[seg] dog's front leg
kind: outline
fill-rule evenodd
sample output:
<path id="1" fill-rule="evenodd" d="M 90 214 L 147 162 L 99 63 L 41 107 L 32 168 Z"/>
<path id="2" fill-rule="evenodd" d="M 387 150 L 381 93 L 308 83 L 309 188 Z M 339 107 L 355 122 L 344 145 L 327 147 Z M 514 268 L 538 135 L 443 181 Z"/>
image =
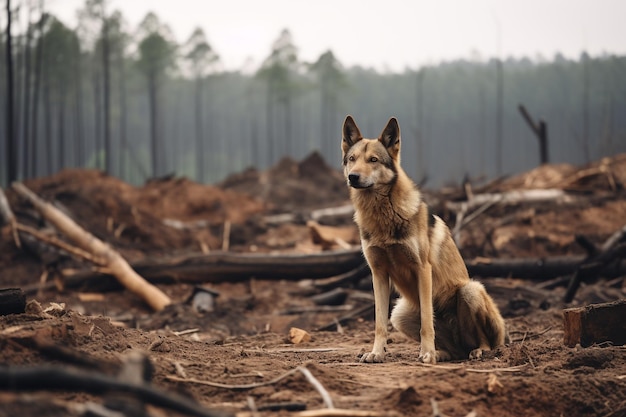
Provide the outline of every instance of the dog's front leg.
<path id="1" fill-rule="evenodd" d="M 420 269 L 418 277 L 418 289 L 420 304 L 420 318 L 421 322 L 420 337 L 420 349 L 419 360 L 425 363 L 435 364 L 437 360 L 435 346 L 434 314 L 433 307 L 432 280 L 432 266 L 427 262 Z"/>
<path id="2" fill-rule="evenodd" d="M 383 363 L 385 358 L 388 330 L 389 299 L 390 293 L 390 282 L 388 273 L 385 271 L 379 271 L 373 270 L 372 272 L 375 303 L 375 336 L 373 350 L 369 353 L 364 353 L 359 361 L 369 363 Z"/>

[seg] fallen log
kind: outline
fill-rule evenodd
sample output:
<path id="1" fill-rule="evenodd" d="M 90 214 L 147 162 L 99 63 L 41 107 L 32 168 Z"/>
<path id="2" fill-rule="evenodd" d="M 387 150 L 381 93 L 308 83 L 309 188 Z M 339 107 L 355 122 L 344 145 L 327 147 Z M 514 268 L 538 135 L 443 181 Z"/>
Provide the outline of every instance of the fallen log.
<path id="1" fill-rule="evenodd" d="M 558 256 L 560 257 L 540 258 L 493 259 L 488 259 L 482 258 L 466 261 L 466 265 L 471 276 L 490 277 L 511 277 L 529 279 L 539 281 L 570 275 L 576 271 L 587 258 L 584 256 Z M 622 261 L 600 265 L 593 273 L 604 276 L 608 278 L 626 275 L 626 262 Z"/>
<path id="2" fill-rule="evenodd" d="M 172 258 L 147 259 L 131 264 L 132 268 L 151 283 L 185 282 L 194 284 L 228 282 L 240 282 L 252 278 L 268 280 L 292 280 L 315 279 L 314 286 L 320 290 L 325 290 L 349 285 L 368 275 L 369 268 L 363 257 L 360 247 L 355 249 L 324 252 L 313 254 L 261 254 L 212 252 L 208 254 L 195 254 Z M 562 256 L 549 258 L 497 259 L 480 258 L 466 261 L 466 265 L 471 276 L 486 277 L 512 277 L 529 279 L 540 282 L 554 278 L 572 275 L 585 259 L 585 256 Z M 63 271 L 65 288 L 73 288 L 84 285 L 92 287 L 97 283 L 101 289 L 109 289 L 115 284 L 105 278 L 110 275 L 97 270 Z M 610 278 L 626 275 L 626 259 L 619 262 L 612 262 L 595 271 L 599 275 Z M 23 286 L 23 290 L 27 293 L 54 288 L 53 282 L 42 285 Z"/>
<path id="3" fill-rule="evenodd" d="M 594 304 L 583 307 L 573 308 L 563 310 L 564 327 L 564 344 L 570 347 L 573 347 L 579 344 L 583 347 L 587 347 L 595 344 L 609 342 L 617 346 L 626 344 L 626 322 L 623 317 L 626 317 L 626 300 L 620 300 L 610 303 Z"/>
<path id="4" fill-rule="evenodd" d="M 195 254 L 172 258 L 146 259 L 132 264 L 132 268 L 151 283 L 182 282 L 199 283 L 238 282 L 252 278 L 270 280 L 289 280 L 314 279 L 333 277 L 342 277 L 344 273 L 355 270 L 359 271 L 367 267 L 359 247 L 351 250 L 342 250 L 312 254 L 260 254 L 221 252 L 212 252 L 208 254 Z M 96 283 L 103 288 L 110 288 L 113 283 L 105 281 L 108 274 L 93 270 L 63 272 L 65 288 L 72 288 L 87 284 L 92 285 Z M 51 289 L 55 286 L 50 283 L 43 286 L 35 285 L 22 287 L 26 293 L 33 293 L 40 289 Z"/>
<path id="5" fill-rule="evenodd" d="M 239 281 L 246 280 L 253 277 L 258 279 L 277 280 L 285 279 L 296 280 L 307 278 L 319 278 L 333 276 L 351 270 L 363 262 L 360 248 L 342 250 L 312 254 L 273 254 L 214 252 L 207 254 L 186 256 L 176 258 L 146 259 L 133 264 L 134 268 L 144 276 L 152 279 L 173 277 L 191 282 L 208 282 Z"/>
<path id="6" fill-rule="evenodd" d="M 9 391 L 29 391 L 48 390 L 85 392 L 93 394 L 98 394 L 114 392 L 124 392 L 150 404 L 186 414 L 203 417 L 219 417 L 234 416 L 231 413 L 204 408 L 192 399 L 184 397 L 179 394 L 167 392 L 146 383 L 132 383 L 91 370 L 83 370 L 66 366 L 43 365 L 36 367 L 0 367 L 0 390 Z"/>
<path id="7" fill-rule="evenodd" d="M 53 206 L 41 199 L 21 183 L 13 183 L 14 190 L 21 196 L 26 199 L 54 226 L 83 250 L 89 252 L 96 259 L 100 260 L 102 266 L 109 270 L 124 287 L 142 299 L 158 312 L 171 303 L 170 298 L 155 286 L 149 283 L 134 271 L 122 256 L 110 246 L 83 229 L 71 219 Z"/>

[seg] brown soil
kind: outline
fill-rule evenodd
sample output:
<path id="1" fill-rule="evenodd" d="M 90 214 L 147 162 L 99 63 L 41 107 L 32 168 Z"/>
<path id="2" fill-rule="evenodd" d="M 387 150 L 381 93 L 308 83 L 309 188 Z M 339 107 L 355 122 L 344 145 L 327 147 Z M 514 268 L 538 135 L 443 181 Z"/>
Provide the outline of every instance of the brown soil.
<path id="1" fill-rule="evenodd" d="M 215 311 L 201 314 L 188 303 L 195 287 L 185 282 L 159 286 L 175 303 L 157 314 L 127 292 L 112 291 L 101 294 L 89 289 L 44 291 L 29 296 L 29 312 L 0 317 L 0 363 L 4 366 L 56 364 L 116 375 L 128 351 L 145 351 L 154 367 L 153 386 L 166 391 L 183 393 L 207 407 L 234 412 L 248 411 L 249 396 L 258 408 L 271 403 L 301 403 L 311 410 L 325 407 L 321 396 L 300 372 L 273 384 L 250 389 L 218 388 L 189 380 L 238 385 L 269 381 L 299 366 L 306 366 L 329 393 L 336 408 L 376 411 L 382 416 L 430 416 L 434 412 L 430 401 L 435 400 L 442 414 L 462 417 L 474 410 L 478 416 L 626 416 L 626 348 L 602 344 L 585 349 L 563 346 L 562 301 L 564 286 L 541 292 L 532 283 L 508 277 L 483 280 L 505 315 L 513 342 L 476 360 L 426 366 L 416 361 L 419 344 L 392 330 L 386 364 L 359 364 L 358 355 L 371 348 L 374 327 L 372 313 L 365 313 L 333 331 L 317 331 L 346 312 L 294 313 L 294 309 L 313 306 L 310 282 L 252 280 L 210 285 L 218 294 Z M 276 226 L 262 220 L 271 213 L 304 213 L 311 209 L 346 204 L 348 196 L 341 175 L 327 166 L 316 154 L 300 162 L 285 160 L 266 172 L 249 171 L 233 175 L 217 186 L 200 185 L 185 179 L 161 179 L 136 188 L 96 171 L 66 170 L 54 176 L 25 182 L 31 189 L 47 199 L 59 201 L 78 222 L 133 260 L 165 253 L 197 251 L 204 246 L 212 250 L 221 247 L 225 221 L 232 222 L 231 248 L 240 251 L 322 251 L 311 239 L 303 220 Z M 537 205 L 521 208 L 501 207 L 490 209 L 462 232 L 464 256 L 549 256 L 585 253 L 574 241 L 574 234 L 583 234 L 598 244 L 626 223 L 626 202 L 623 191 L 626 158 L 619 156 L 609 165 L 613 183 L 604 175 L 573 177 L 576 173 L 601 166 L 601 161 L 588 167 L 542 167 L 544 186 L 574 189 L 587 198 L 579 204 L 560 207 Z M 82 415 L 75 405 L 107 401 L 111 396 L 53 389 L 30 392 L 0 391 L 0 416 L 65 416 Z M 85 268 L 84 264 L 57 253 L 41 259 L 31 252 L 16 249 L 7 225 L 0 234 L 0 288 L 23 287 L 37 283 L 44 269 L 53 273 L 68 266 Z M 621 286 L 600 279 L 582 286 L 573 305 L 624 297 Z M 489 193 L 514 188 L 538 188 L 539 170 L 490 186 Z M 351 286 L 344 304 L 359 308 L 372 302 L 368 284 Z M 7 195 L 21 222 L 39 226 L 38 217 L 9 190 Z M 295 346 L 287 341 L 291 326 L 309 331 L 313 340 Z M 259 411 L 260 416 L 297 416 L 296 411 Z M 184 415 L 149 407 L 150 415 Z M 446 198 L 432 191 L 429 198 Z M 64 346 L 72 355 L 59 353 Z M 510 223 L 500 222 L 509 215 Z M 452 223 L 453 217 L 441 212 Z"/>

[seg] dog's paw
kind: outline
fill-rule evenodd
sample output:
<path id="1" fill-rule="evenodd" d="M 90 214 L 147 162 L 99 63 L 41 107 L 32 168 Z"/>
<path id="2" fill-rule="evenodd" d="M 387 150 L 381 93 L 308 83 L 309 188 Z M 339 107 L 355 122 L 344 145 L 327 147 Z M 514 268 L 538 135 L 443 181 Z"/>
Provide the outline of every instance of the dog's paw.
<path id="1" fill-rule="evenodd" d="M 479 348 L 472 350 L 469 355 L 469 359 L 473 360 L 477 360 L 482 358 L 483 354 L 483 349 Z"/>
<path id="2" fill-rule="evenodd" d="M 439 362 L 448 361 L 452 360 L 452 355 L 448 352 L 444 350 L 437 350 L 436 353 L 436 361 Z"/>
<path id="3" fill-rule="evenodd" d="M 437 356 L 436 352 L 434 350 L 430 351 L 421 352 L 418 358 L 419 361 L 423 363 L 432 364 L 436 364 L 437 360 Z"/>
<path id="4" fill-rule="evenodd" d="M 383 363 L 385 358 L 385 357 L 384 353 L 377 353 L 373 351 L 369 353 L 365 353 L 361 356 L 360 361 L 362 363 Z"/>

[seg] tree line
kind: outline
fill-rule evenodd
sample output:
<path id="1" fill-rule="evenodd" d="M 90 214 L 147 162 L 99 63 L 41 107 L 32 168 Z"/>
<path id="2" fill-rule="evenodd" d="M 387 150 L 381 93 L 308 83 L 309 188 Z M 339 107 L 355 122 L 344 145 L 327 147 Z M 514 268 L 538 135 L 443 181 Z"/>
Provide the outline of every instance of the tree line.
<path id="1" fill-rule="evenodd" d="M 7 0 L 1 41 L 0 88 L 0 186 L 15 180 L 48 175 L 68 166 L 97 168 L 136 184 L 166 174 L 184 175 L 201 182 L 216 182 L 230 173 L 253 166 L 263 170 L 285 156 L 299 159 L 316 150 L 333 166 L 339 167 L 340 124 L 347 113 L 354 115 L 365 136 L 375 137 L 391 115 L 399 118 L 403 141 L 403 164 L 413 178 L 434 187 L 461 180 L 465 176 L 488 178 L 529 169 L 539 164 L 538 143 L 517 110 L 520 104 L 547 123 L 551 162 L 585 163 L 600 157 L 626 151 L 626 57 L 610 55 L 592 57 L 583 52 L 578 59 L 568 59 L 559 54 L 550 59 L 458 60 L 394 73 L 382 73 L 362 67 L 345 68 L 330 49 L 313 62 L 302 62 L 290 30 L 280 31 L 258 70 L 223 71 L 218 51 L 199 27 L 182 43 L 177 42 L 167 24 L 150 12 L 136 28 L 130 28 L 120 11 L 109 9 L 108 0 L 87 0 L 79 12 L 78 25 L 72 29 L 46 10 L 44 0 Z"/>

